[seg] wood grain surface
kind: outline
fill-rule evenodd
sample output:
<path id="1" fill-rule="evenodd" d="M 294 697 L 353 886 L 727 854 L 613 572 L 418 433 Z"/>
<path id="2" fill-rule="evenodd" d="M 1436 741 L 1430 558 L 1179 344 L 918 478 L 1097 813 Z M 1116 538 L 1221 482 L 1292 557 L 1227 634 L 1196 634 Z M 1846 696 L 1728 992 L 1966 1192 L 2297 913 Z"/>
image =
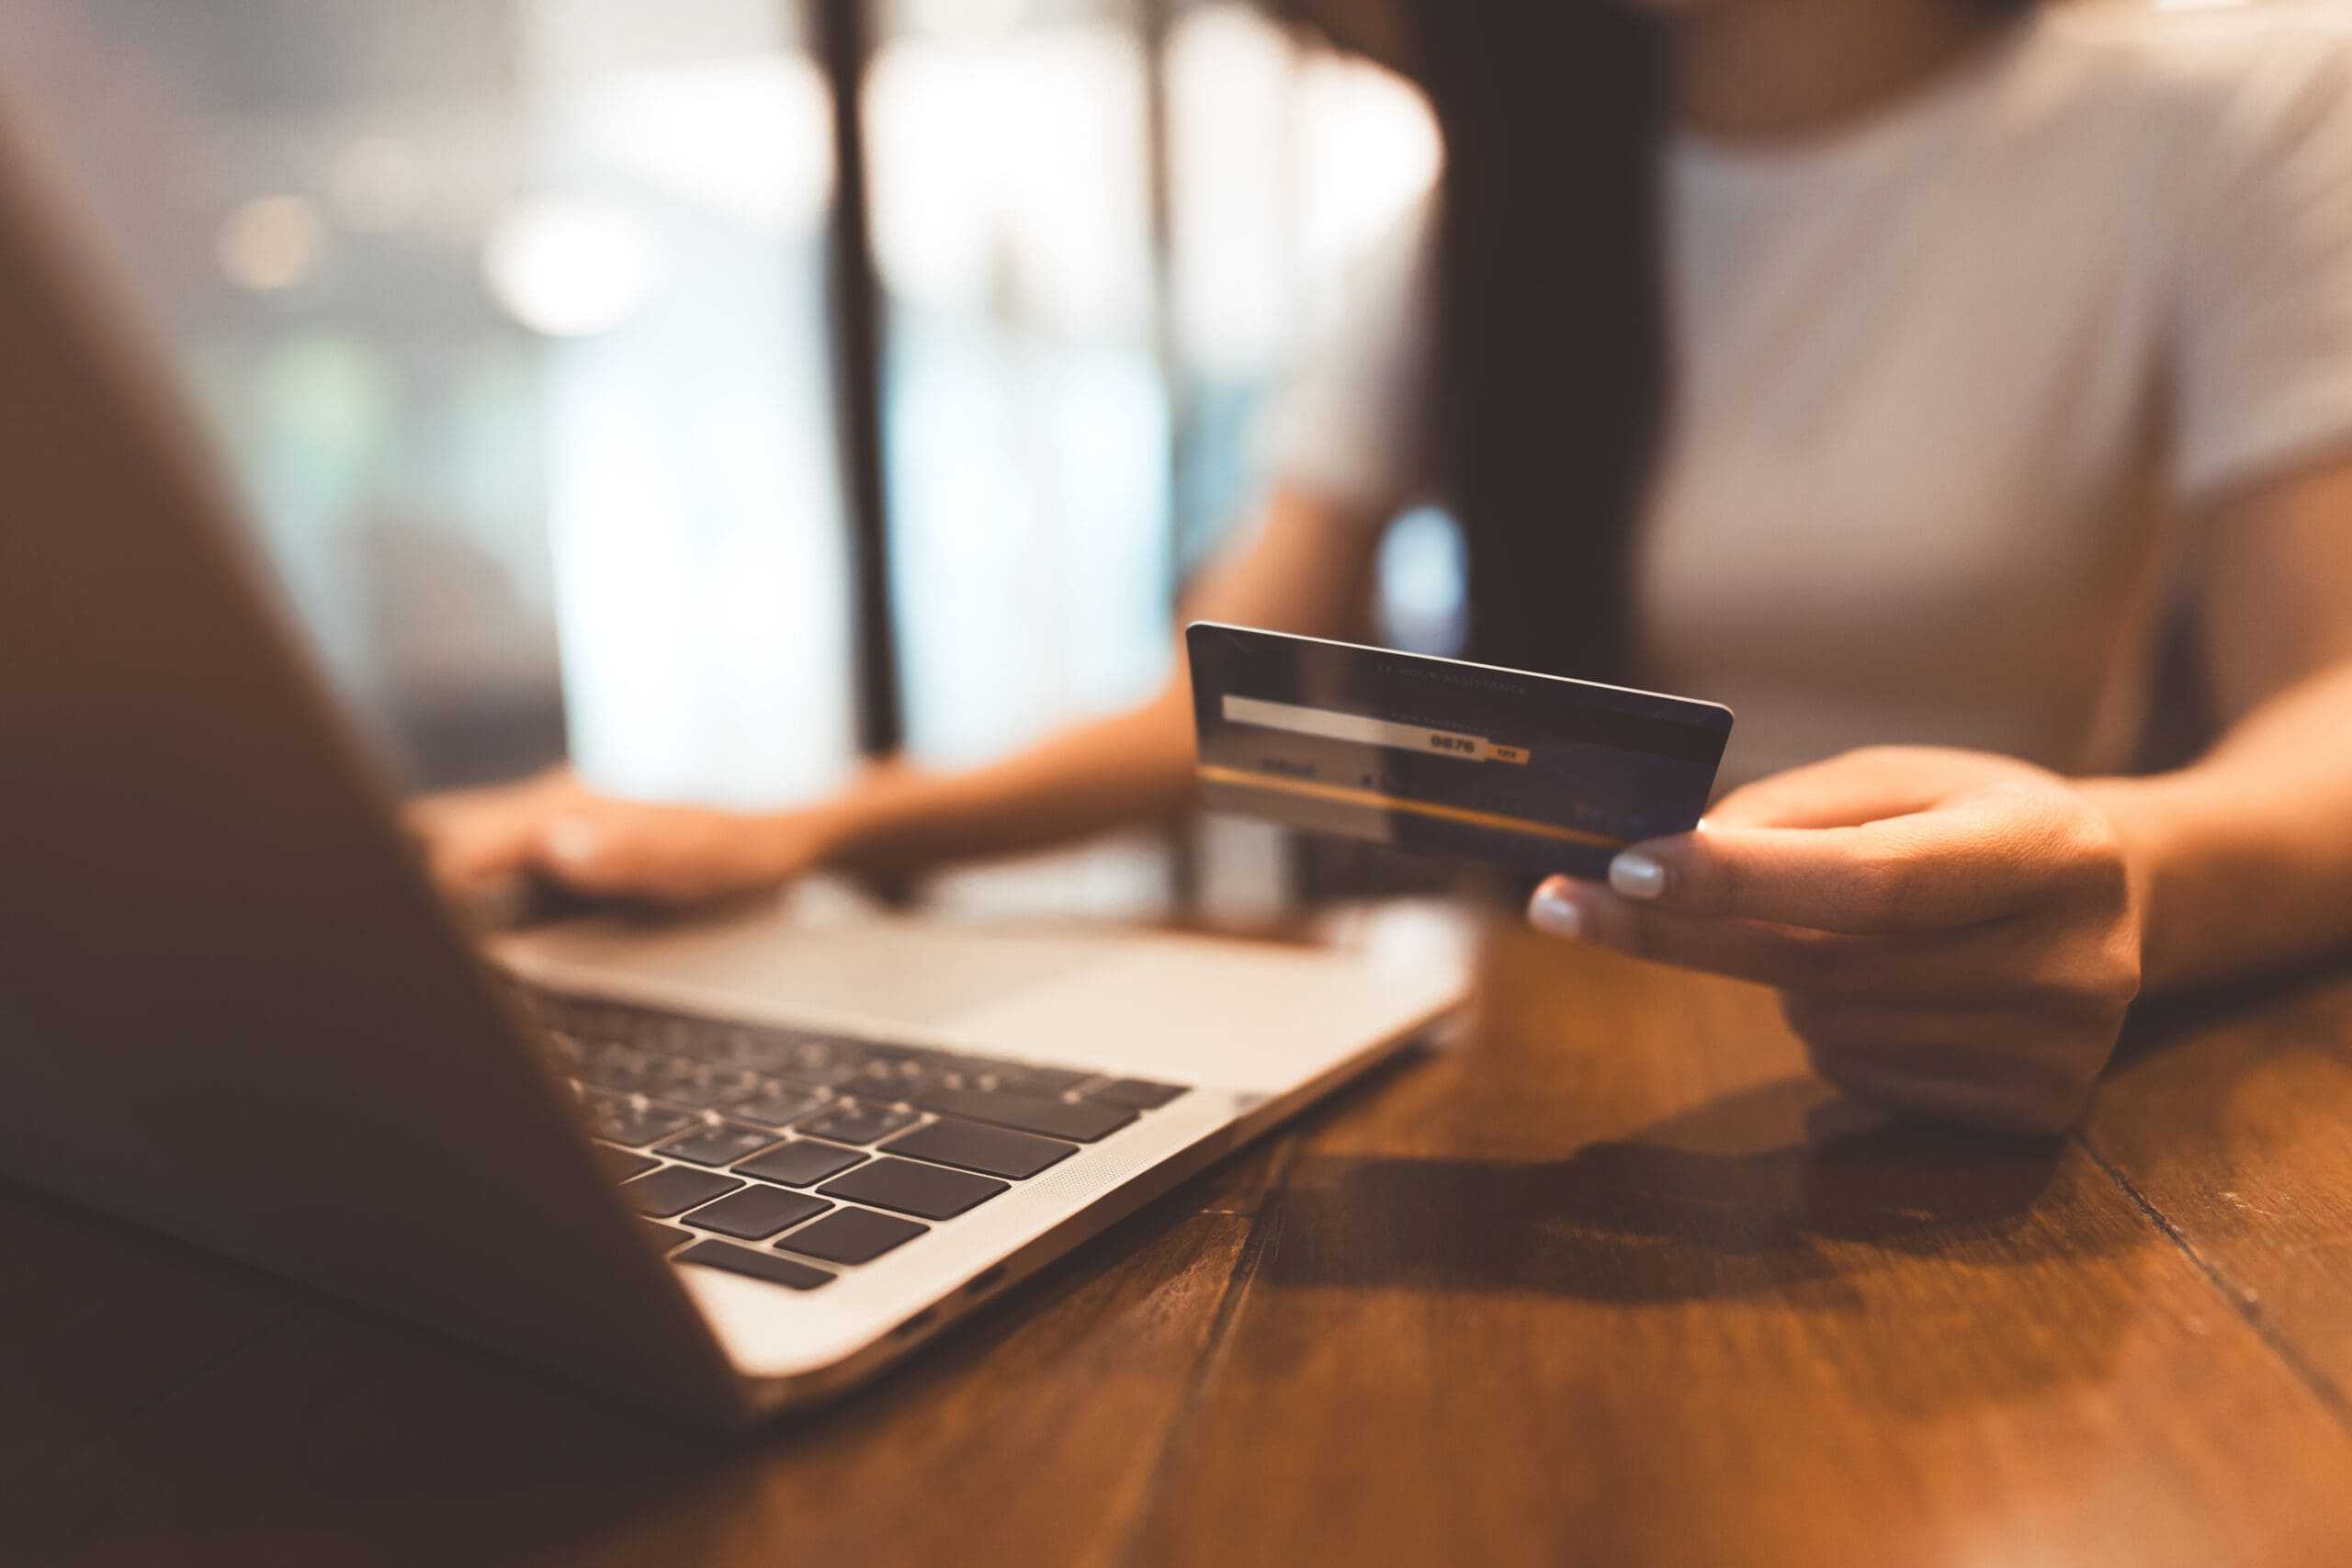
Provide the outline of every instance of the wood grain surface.
<path id="1" fill-rule="evenodd" d="M 0 1563 L 21 1564 L 703 1563 L 2324 1563 L 2352 1561 L 2352 985 L 2326 976 L 2147 1015 L 2083 1131 L 2063 1141 L 1988 1140 L 1877 1118 L 1809 1078 L 1767 994 L 1504 934 L 1491 947 L 1478 1022 L 1464 1044 L 1409 1058 L 1145 1212 L 861 1393 L 742 1444 L 703 1438 L 486 1357 L 44 1199 L 0 1191 Z"/>

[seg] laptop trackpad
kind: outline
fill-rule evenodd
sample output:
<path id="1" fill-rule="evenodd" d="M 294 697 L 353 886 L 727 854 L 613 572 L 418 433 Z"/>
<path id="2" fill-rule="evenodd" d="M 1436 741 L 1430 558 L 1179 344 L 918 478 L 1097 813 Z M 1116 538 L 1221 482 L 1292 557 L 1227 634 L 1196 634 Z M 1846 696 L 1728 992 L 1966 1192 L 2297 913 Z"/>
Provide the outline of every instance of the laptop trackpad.
<path id="1" fill-rule="evenodd" d="M 501 938 L 495 951 L 557 985 L 570 969 L 585 987 L 615 976 L 645 981 L 648 1000 L 756 1018 L 938 1038 L 986 1053 L 1264 1092 L 1281 1092 L 1438 1014 L 1461 998 L 1465 977 L 1460 955 L 1417 953 L 1407 962 L 1114 928 L 1025 930 L 885 919 L 805 922 L 771 912 L 667 928 L 595 919 Z"/>
<path id="2" fill-rule="evenodd" d="M 1083 959 L 1062 942 L 1016 940 L 929 924 L 884 919 L 808 925 L 763 913 L 665 927 L 602 917 L 501 936 L 492 943 L 494 953 L 529 972 L 551 965 L 618 974 L 709 993 L 714 1005 L 729 999 L 773 1016 L 818 1022 L 830 1018 L 937 1027 L 998 1006 L 1038 987 L 1068 976 Z"/>

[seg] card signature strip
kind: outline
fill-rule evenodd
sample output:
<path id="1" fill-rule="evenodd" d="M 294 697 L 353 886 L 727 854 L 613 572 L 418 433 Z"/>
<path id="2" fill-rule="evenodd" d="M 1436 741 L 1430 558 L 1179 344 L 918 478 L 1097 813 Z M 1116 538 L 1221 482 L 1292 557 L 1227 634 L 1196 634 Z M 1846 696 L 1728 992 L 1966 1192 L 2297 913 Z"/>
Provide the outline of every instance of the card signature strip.
<path id="1" fill-rule="evenodd" d="M 1498 744 L 1483 737 L 1434 729 L 1424 726 L 1395 722 L 1347 712 L 1314 708 L 1228 694 L 1222 698 L 1222 714 L 1227 722 L 1480 761 L 1526 763 L 1530 756 L 1524 748 Z"/>
<path id="2" fill-rule="evenodd" d="M 1338 803 L 1397 812 L 1569 842 L 1613 849 L 1623 847 L 1631 840 L 1516 817 L 1390 795 L 1380 792 L 1254 773 L 1216 764 L 1200 764 L 1197 776 L 1206 782 L 1273 791 Z"/>

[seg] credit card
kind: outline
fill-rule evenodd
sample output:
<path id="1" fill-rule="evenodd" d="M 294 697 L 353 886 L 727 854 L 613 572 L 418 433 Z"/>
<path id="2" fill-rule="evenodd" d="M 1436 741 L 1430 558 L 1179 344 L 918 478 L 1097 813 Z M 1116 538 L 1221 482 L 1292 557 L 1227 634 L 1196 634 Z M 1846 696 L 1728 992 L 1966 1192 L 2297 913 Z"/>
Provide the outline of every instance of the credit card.
<path id="1" fill-rule="evenodd" d="M 1272 820 L 1295 829 L 1374 841 L 1417 853 L 1461 857 L 1597 879 L 1621 847 L 1692 829 L 1707 804 L 1734 718 L 1721 705 L 1542 674 L 1203 622 L 1186 628 L 1197 733 L 1199 789 L 1208 809 Z"/>

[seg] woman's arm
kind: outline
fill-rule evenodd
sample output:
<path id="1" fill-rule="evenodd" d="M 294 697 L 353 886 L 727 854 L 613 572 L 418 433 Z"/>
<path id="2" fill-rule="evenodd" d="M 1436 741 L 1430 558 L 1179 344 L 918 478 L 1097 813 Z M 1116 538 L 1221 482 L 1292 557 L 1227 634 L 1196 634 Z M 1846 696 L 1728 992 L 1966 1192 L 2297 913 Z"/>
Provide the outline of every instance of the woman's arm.
<path id="1" fill-rule="evenodd" d="M 967 773 L 932 773 L 892 763 L 879 768 L 860 786 L 817 806 L 762 815 L 616 800 L 586 790 L 564 772 L 514 785 L 421 802 L 412 816 L 442 881 L 458 886 L 527 869 L 587 894 L 686 902 L 783 880 L 821 867 L 900 873 L 1071 841 L 1116 826 L 1173 816 L 1191 799 L 1192 718 L 1189 682 L 1181 657 L 1166 686 L 1137 708 L 1069 728 L 1003 760 Z M 1347 631 L 1369 602 L 1381 520 L 1363 509 L 1295 489 L 1277 490 L 1253 539 L 1209 570 L 1187 603 L 1190 615 L 1322 636 Z"/>
<path id="2" fill-rule="evenodd" d="M 1172 674 L 1160 692 L 1138 707 L 1065 730 L 994 763 L 963 773 L 935 774 L 887 771 L 841 802 L 845 825 L 834 862 L 860 870 L 913 871 L 954 861 L 1018 852 L 1077 840 L 1125 824 L 1174 817 L 1193 799 L 1193 723 L 1190 683 L 1180 647 Z M 1187 615 L 1321 636 L 1344 634 L 1369 605 L 1379 522 L 1302 491 L 1284 491 L 1272 497 L 1262 529 L 1245 550 L 1213 566 L 1187 600 Z"/>
<path id="3" fill-rule="evenodd" d="M 2352 462 L 2264 487 L 2211 518 L 2203 617 L 2216 687 L 2234 723 L 2207 758 L 2156 779 L 2070 781 L 2011 759 L 1951 749 L 1883 748 L 1856 751 L 1751 784 L 1719 802 L 1700 830 L 1621 852 L 1603 887 L 1552 879 L 1536 892 L 1530 919 L 1552 934 L 1771 985 L 1822 1076 L 1860 1096 L 1904 1109 L 2011 1130 L 2056 1131 L 2080 1115 L 2140 990 L 2220 977 L 2352 942 Z"/>
<path id="4" fill-rule="evenodd" d="M 2190 767 L 2152 779 L 2101 781 L 2086 786 L 2115 821 L 2144 880 L 2143 970 L 2151 987 L 2204 981 L 2301 956 L 2352 939 L 2352 461 L 2264 487 L 2220 508 L 2200 532 L 2208 543 L 2200 615 L 2209 685 L 2229 728 L 2211 752 Z"/>

